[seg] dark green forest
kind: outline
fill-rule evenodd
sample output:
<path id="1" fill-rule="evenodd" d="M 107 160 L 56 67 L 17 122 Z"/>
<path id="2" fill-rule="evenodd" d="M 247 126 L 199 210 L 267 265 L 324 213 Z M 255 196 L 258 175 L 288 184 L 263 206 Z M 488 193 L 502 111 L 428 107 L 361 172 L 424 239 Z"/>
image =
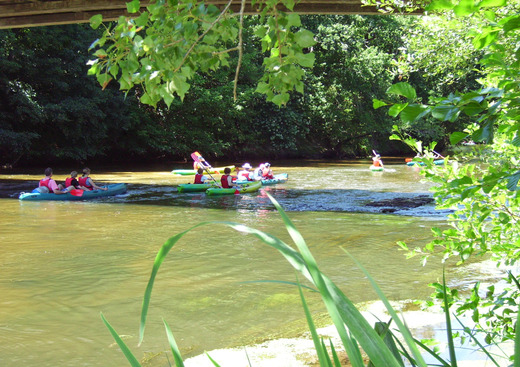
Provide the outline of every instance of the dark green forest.
<path id="1" fill-rule="evenodd" d="M 255 91 L 262 69 L 262 52 L 254 35 L 257 18 L 250 17 L 246 19 L 243 59 L 239 79 L 237 100 L 233 100 L 233 84 L 237 55 L 233 55 L 230 67 L 197 76 L 184 100 L 175 99 L 169 108 L 163 103 L 154 108 L 138 102 L 143 91 L 136 87 L 125 95 L 116 83 L 110 83 L 103 91 L 95 77 L 88 75 L 89 47 L 101 32 L 86 25 L 72 25 L 6 30 L 0 30 L 0 164 L 15 165 L 66 162 L 142 162 L 171 159 L 183 159 L 196 149 L 210 159 L 270 158 L 320 158 L 337 159 L 370 155 L 373 148 L 384 154 L 411 154 L 405 145 L 388 139 L 393 126 L 399 122 L 384 111 L 373 109 L 373 99 L 386 99 L 386 89 L 402 79 L 413 83 L 419 95 L 425 99 L 472 87 L 477 76 L 471 54 L 463 58 L 464 67 L 458 65 L 459 75 L 454 77 L 449 65 L 436 72 L 435 77 L 425 76 L 426 61 L 445 56 L 422 53 L 422 62 L 414 61 L 413 68 L 405 55 L 411 47 L 420 48 L 413 42 L 421 31 L 417 16 L 302 16 L 302 26 L 314 33 L 317 43 L 311 48 L 316 57 L 313 69 L 308 70 L 304 80 L 304 94 L 294 92 L 286 106 L 277 107 Z M 447 133 L 459 130 L 464 121 L 447 125 L 437 121 L 425 119 L 413 126 L 402 126 L 403 131 L 425 142 L 439 141 L 439 149 L 445 148 Z"/>

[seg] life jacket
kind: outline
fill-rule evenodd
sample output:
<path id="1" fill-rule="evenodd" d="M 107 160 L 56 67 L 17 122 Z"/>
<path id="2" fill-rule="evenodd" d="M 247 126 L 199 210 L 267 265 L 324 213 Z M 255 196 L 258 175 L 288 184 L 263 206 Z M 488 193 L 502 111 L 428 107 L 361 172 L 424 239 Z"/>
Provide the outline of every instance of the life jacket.
<path id="1" fill-rule="evenodd" d="M 203 175 L 197 173 L 195 176 L 194 184 L 201 184 L 203 183 L 202 180 Z"/>
<path id="2" fill-rule="evenodd" d="M 379 167 L 380 165 L 380 161 L 379 159 L 375 159 L 374 161 L 373 159 L 373 166 L 375 167 Z"/>
<path id="3" fill-rule="evenodd" d="M 93 186 L 87 184 L 87 179 L 90 177 L 86 176 L 88 177 L 80 177 L 78 180 L 78 181 L 80 185 L 85 187 L 89 190 L 93 190 Z"/>
<path id="4" fill-rule="evenodd" d="M 238 172 L 237 180 L 241 181 L 246 180 L 251 180 L 250 177 L 250 172 L 245 170 Z"/>
<path id="5" fill-rule="evenodd" d="M 39 187 L 43 187 L 42 186 L 47 188 L 49 193 L 54 193 L 54 191 L 49 187 L 49 183 L 51 179 L 47 179 L 43 178 L 45 179 L 40 180 L 39 185 Z"/>
<path id="6" fill-rule="evenodd" d="M 221 178 L 221 182 L 222 188 L 231 188 L 228 183 L 228 179 L 229 175 L 222 175 Z"/>
<path id="7" fill-rule="evenodd" d="M 72 181 L 75 179 L 71 177 L 67 177 L 69 178 L 66 178 L 65 183 L 65 187 L 73 186 L 72 185 Z"/>

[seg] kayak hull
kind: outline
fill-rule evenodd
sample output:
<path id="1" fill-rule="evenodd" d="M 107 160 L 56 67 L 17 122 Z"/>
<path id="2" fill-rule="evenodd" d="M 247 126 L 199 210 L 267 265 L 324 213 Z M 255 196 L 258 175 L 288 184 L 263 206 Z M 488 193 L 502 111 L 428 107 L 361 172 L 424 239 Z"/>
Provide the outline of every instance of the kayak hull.
<path id="1" fill-rule="evenodd" d="M 423 166 L 426 165 L 422 162 L 411 161 L 406 163 L 408 167 L 409 166 L 419 165 Z M 439 160 L 435 160 L 432 162 L 436 165 L 443 165 L 445 161 L 443 160 L 445 159 L 437 159 Z"/>
<path id="2" fill-rule="evenodd" d="M 206 194 L 212 196 L 223 195 L 242 194 L 255 192 L 259 190 L 262 185 L 261 181 L 255 181 L 249 183 L 243 184 L 236 188 L 210 188 L 206 190 Z"/>
<path id="3" fill-rule="evenodd" d="M 178 185 L 177 190 L 179 193 L 194 192 L 203 192 L 210 188 L 214 187 L 218 187 L 215 183 L 209 184 L 193 184 L 189 183 L 191 184 L 182 184 Z"/>
<path id="4" fill-rule="evenodd" d="M 197 171 L 192 169 L 176 169 L 171 171 L 172 174 L 186 176 L 194 175 L 198 172 Z M 229 165 L 231 166 L 216 167 L 212 167 L 209 171 L 210 174 L 220 174 L 224 172 L 225 168 L 229 168 L 232 170 L 236 167 L 233 165 Z M 206 170 L 205 173 L 207 173 Z"/>
<path id="5" fill-rule="evenodd" d="M 372 166 L 374 165 L 370 166 L 370 170 L 373 171 L 384 171 L 384 167 L 378 166 Z"/>
<path id="6" fill-rule="evenodd" d="M 258 181 L 261 182 L 263 186 L 273 185 L 277 184 L 284 183 L 288 180 L 288 174 L 286 173 L 282 173 L 280 174 L 276 174 L 273 179 L 265 179 Z M 237 181 L 234 183 L 240 184 L 244 184 L 251 181 Z"/>
<path id="7" fill-rule="evenodd" d="M 107 191 L 101 190 L 83 191 L 83 194 L 80 196 L 75 196 L 70 193 L 62 194 L 40 193 L 36 192 L 28 193 L 21 193 L 18 200 L 27 201 L 78 201 L 98 198 L 102 197 L 111 196 L 122 194 L 127 191 L 127 185 L 124 183 L 119 183 L 117 184 L 112 184 L 105 186 L 109 189 Z"/>

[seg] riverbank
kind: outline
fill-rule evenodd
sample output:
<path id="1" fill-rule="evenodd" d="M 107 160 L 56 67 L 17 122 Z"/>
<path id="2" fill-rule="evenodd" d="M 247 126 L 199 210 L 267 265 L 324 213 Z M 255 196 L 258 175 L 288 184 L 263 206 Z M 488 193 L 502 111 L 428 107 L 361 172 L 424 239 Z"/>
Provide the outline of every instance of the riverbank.
<path id="1" fill-rule="evenodd" d="M 206 353 L 223 367 L 242 367 L 246 366 L 259 367 L 317 367 L 319 364 L 311 338 L 310 333 L 306 333 L 296 338 L 285 338 L 269 341 L 259 344 L 237 348 L 211 350 Z M 401 314 L 411 331 L 413 336 L 420 340 L 434 338 L 440 341 L 439 348 L 444 351 L 446 338 L 445 317 L 443 313 L 439 311 L 403 310 Z M 485 367 L 493 365 L 488 359 L 484 353 L 476 351 L 467 345 L 457 349 L 458 367 Z M 343 366 L 350 366 L 340 339 L 334 326 L 332 325 L 317 329 L 318 333 L 328 345 L 330 340 L 338 351 Z M 366 305 L 362 313 L 372 326 L 378 320 L 389 321 L 389 315 L 381 301 Z M 202 354 L 183 361 L 186 367 L 215 367 L 206 354 Z M 502 351 L 493 347 L 492 352 L 509 354 L 514 352 L 512 343 L 501 346 Z M 511 363 L 504 357 L 494 356 L 500 365 L 505 367 Z M 411 307 L 409 302 L 402 302 L 394 305 L 395 309 Z M 438 363 L 431 358 L 425 357 L 426 363 Z M 444 359 L 449 360 L 447 352 L 442 354 Z"/>

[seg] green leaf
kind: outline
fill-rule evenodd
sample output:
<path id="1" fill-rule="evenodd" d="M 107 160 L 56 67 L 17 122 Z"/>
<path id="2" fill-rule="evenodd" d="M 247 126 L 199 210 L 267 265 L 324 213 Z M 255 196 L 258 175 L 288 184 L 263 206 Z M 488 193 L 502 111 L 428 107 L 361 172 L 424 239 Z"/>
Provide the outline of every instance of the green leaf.
<path id="1" fill-rule="evenodd" d="M 413 105 L 409 105 L 404 108 L 401 112 L 400 116 L 401 120 L 405 123 L 411 123 L 417 120 L 422 117 L 429 111 L 428 107 L 424 105 L 414 104 Z"/>
<path id="2" fill-rule="evenodd" d="M 130 2 L 126 3 L 126 5 L 128 13 L 132 14 L 133 13 L 137 13 L 140 9 L 140 1 L 138 0 L 133 0 Z"/>
<path id="3" fill-rule="evenodd" d="M 103 20 L 103 18 L 101 14 L 99 14 L 92 16 L 90 19 L 90 24 L 91 28 L 96 29 L 102 24 Z"/>
<path id="4" fill-rule="evenodd" d="M 504 33 L 506 34 L 511 31 L 516 29 L 520 28 L 520 16 L 518 15 L 512 17 L 504 24 L 503 29 Z"/>
<path id="5" fill-rule="evenodd" d="M 103 322 L 108 329 L 114 339 L 129 362 L 132 367 L 141 367 L 141 366 L 139 362 L 135 357 L 130 350 L 126 345 L 119 335 L 115 330 L 105 318 L 103 314 L 101 312 L 101 317 Z"/>
<path id="6" fill-rule="evenodd" d="M 453 9 L 455 15 L 459 17 L 463 17 L 471 14 L 478 10 L 478 9 L 475 5 L 475 1 L 473 0 L 461 0 L 458 5 L 456 5 Z"/>
<path id="7" fill-rule="evenodd" d="M 306 54 L 300 54 L 296 55 L 296 58 L 299 65 L 310 68 L 314 65 L 315 59 L 315 54 L 313 53 L 310 53 Z"/>
<path id="8" fill-rule="evenodd" d="M 449 121 L 453 122 L 458 116 L 460 112 L 459 108 L 453 106 L 447 105 L 441 105 L 433 108 L 432 112 L 432 116 L 437 119 L 443 121 Z"/>
<path id="9" fill-rule="evenodd" d="M 404 104 L 395 104 L 389 108 L 388 114 L 393 117 L 394 117 L 398 116 L 401 111 L 409 105 L 406 103 Z"/>
<path id="10" fill-rule="evenodd" d="M 455 132 L 451 134 L 449 138 L 450 140 L 450 144 L 455 145 L 461 141 L 467 138 L 469 134 L 461 132 Z"/>
<path id="11" fill-rule="evenodd" d="M 316 42 L 314 38 L 314 34 L 313 33 L 309 31 L 304 29 L 300 29 L 295 35 L 295 40 L 298 45 L 303 48 L 305 48 L 313 46 Z"/>
<path id="12" fill-rule="evenodd" d="M 290 13 L 288 16 L 288 22 L 287 26 L 288 28 L 292 26 L 296 27 L 300 27 L 301 25 L 301 19 L 298 13 Z"/>
<path id="13" fill-rule="evenodd" d="M 381 107 L 386 106 L 389 104 L 385 102 L 377 99 L 373 99 L 373 108 L 376 109 L 380 108 Z"/>
<path id="14" fill-rule="evenodd" d="M 167 322 L 163 319 L 163 321 L 167 335 L 168 341 L 170 345 L 171 350 L 174 357 L 175 365 L 177 367 L 184 367 L 184 365 L 182 357 L 179 349 L 172 332 Z"/>
<path id="15" fill-rule="evenodd" d="M 495 42 L 499 34 L 500 30 L 498 29 L 488 29 L 473 39 L 473 44 L 476 49 L 482 49 L 488 46 L 494 42 Z"/>
<path id="16" fill-rule="evenodd" d="M 508 180 L 507 185 L 508 190 L 513 191 L 519 190 L 518 189 L 518 183 L 520 179 L 520 171 L 517 171 L 516 173 L 510 176 Z"/>
<path id="17" fill-rule="evenodd" d="M 501 7 L 507 5 L 507 1 L 505 0 L 482 0 L 478 5 L 483 8 L 484 7 Z"/>
<path id="18" fill-rule="evenodd" d="M 415 100 L 417 97 L 415 89 L 409 84 L 405 82 L 401 82 L 393 85 L 389 88 L 388 87 L 387 93 L 396 95 L 403 96 L 411 100 Z"/>
<path id="19" fill-rule="evenodd" d="M 426 6 L 425 10 L 429 11 L 448 10 L 453 9 L 455 5 L 453 3 L 451 0 L 435 0 L 430 3 L 430 4 Z"/>

